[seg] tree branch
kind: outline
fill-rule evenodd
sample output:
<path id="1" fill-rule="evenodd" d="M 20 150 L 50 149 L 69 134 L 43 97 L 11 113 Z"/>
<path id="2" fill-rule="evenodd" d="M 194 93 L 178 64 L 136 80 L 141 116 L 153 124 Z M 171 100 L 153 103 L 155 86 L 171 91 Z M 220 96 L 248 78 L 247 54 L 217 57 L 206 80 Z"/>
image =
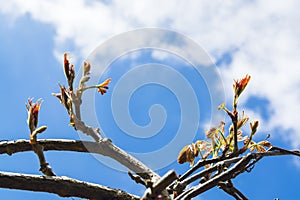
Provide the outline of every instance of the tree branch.
<path id="1" fill-rule="evenodd" d="M 101 140 L 100 139 L 100 143 L 87 141 L 65 140 L 53 140 L 48 139 L 46 140 L 38 140 L 39 144 L 43 146 L 43 150 L 46 151 L 54 150 L 59 151 L 69 151 L 90 153 L 94 153 L 99 154 L 105 156 L 111 156 L 110 148 L 106 147 L 106 143 L 110 143 L 109 141 Z M 0 142 L 0 154 L 6 154 L 11 155 L 15 153 L 28 151 L 32 151 L 32 147 L 28 140 L 17 140 L 15 141 L 4 141 Z M 290 151 L 278 148 L 279 147 L 272 147 L 266 152 L 249 154 L 253 158 L 259 159 L 266 156 L 292 155 L 300 156 L 299 150 Z M 130 169 L 135 172 L 145 172 L 147 169 L 147 167 L 144 168 L 143 165 L 134 164 L 133 166 L 130 162 L 135 162 L 124 158 L 114 157 L 117 161 L 117 159 Z M 203 184 L 198 188 L 197 193 L 205 191 L 210 188 L 216 186 L 218 182 L 216 178 L 225 173 L 228 175 L 228 173 L 231 169 L 224 172 Z M 188 175 L 184 176 L 184 178 L 181 176 L 178 181 L 185 183 L 193 181 L 200 177 L 200 179 L 204 173 L 205 175 L 207 171 L 203 171 L 193 177 L 189 179 L 185 180 Z M 232 162 L 239 162 L 245 157 L 233 158 L 229 159 L 223 158 L 223 162 L 227 163 Z M 205 163 L 216 163 L 220 159 L 213 159 L 205 161 L 200 161 L 197 169 Z M 5 187 L 2 183 L 0 175 L 0 187 Z M 145 173 L 138 173 L 145 176 L 142 178 L 146 178 L 146 177 Z M 209 167 L 208 171 L 212 170 L 216 170 Z M 248 168 L 249 164 L 243 168 Z M 225 177 L 222 177 L 222 181 L 227 181 L 223 179 Z M 150 174 L 152 172 L 147 172 L 146 174 Z M 104 143 L 105 145 L 101 144 Z M 210 184 L 207 183 L 210 182 Z"/>
<path id="2" fill-rule="evenodd" d="M 44 151 L 52 150 L 63 151 L 68 151 L 83 152 L 100 154 L 104 156 L 107 156 L 117 161 L 132 171 L 139 175 L 143 178 L 152 180 L 153 179 L 158 180 L 159 176 L 149 168 L 135 158 L 131 156 L 111 143 L 109 139 L 102 139 L 98 142 L 81 141 L 69 140 L 53 140 L 38 140 L 39 144 L 43 146 Z M 28 140 L 17 140 L 15 141 L 4 141 L 0 142 L 0 154 L 5 154 L 11 155 L 15 153 L 27 151 L 32 151 L 32 147 Z"/>
<path id="3" fill-rule="evenodd" d="M 190 171 L 189 174 L 186 173 L 184 179 L 180 177 L 176 182 L 172 183 L 169 187 L 176 190 L 180 195 L 176 199 L 186 198 L 189 199 L 198 195 L 216 186 L 221 182 L 227 181 L 235 177 L 246 170 L 253 166 L 257 162 L 264 157 L 269 156 L 292 155 L 300 156 L 299 150 L 290 151 L 276 147 L 271 147 L 267 152 L 257 153 L 252 153 L 241 157 L 229 158 L 225 158 L 218 162 L 216 162 L 220 159 L 212 159 L 208 160 L 209 164 L 210 162 L 215 161 L 213 166 L 202 171 L 188 178 L 188 175 L 193 174 Z M 202 184 L 193 187 L 181 193 L 185 188 L 189 184 L 216 170 L 224 165 L 227 166 L 231 165 L 231 163 L 237 163 L 233 167 L 215 176 L 209 180 Z M 236 194 L 243 198 L 242 193 L 239 193 L 239 191 L 235 190 Z M 199 162 L 198 168 L 199 166 L 204 162 Z M 192 170 L 195 171 L 196 169 Z"/>
<path id="4" fill-rule="evenodd" d="M 124 166 L 133 171 L 144 179 L 149 179 L 153 183 L 160 179 L 160 176 L 153 171 L 145 165 L 140 161 L 123 150 L 117 146 L 113 144 L 111 140 L 106 138 L 102 138 L 99 128 L 93 128 L 85 124 L 81 119 L 81 113 L 80 108 L 82 101 L 82 96 L 84 89 L 82 83 L 80 83 L 79 88 L 76 93 L 72 93 L 72 101 L 74 105 L 75 109 L 75 115 L 71 115 L 75 124 L 75 129 L 81 131 L 81 132 L 90 136 L 97 142 L 101 144 L 102 148 L 107 156 L 117 161 Z M 84 77 L 90 73 L 89 69 L 85 72 L 84 70 L 83 77 Z"/>
<path id="5" fill-rule="evenodd" d="M 179 181 L 181 181 L 185 179 L 196 171 L 200 168 L 208 164 L 216 163 L 220 161 L 228 159 L 228 157 L 216 157 L 218 158 L 213 158 L 204 160 L 200 160 L 192 167 L 186 172 L 182 175 L 179 177 Z"/>
<path id="6" fill-rule="evenodd" d="M 222 161 L 229 159 L 232 159 L 230 156 L 226 157 L 220 157 L 209 159 L 203 160 L 199 160 L 195 165 L 182 175 L 180 176 L 178 180 L 181 181 L 185 179 L 196 171 L 200 168 L 208 164 L 216 163 Z M 270 156 L 287 155 L 293 155 L 300 156 L 300 151 L 298 150 L 288 150 L 282 149 L 278 147 L 273 146 L 269 151 L 261 153 L 255 153 L 255 154 L 264 156 Z M 240 159 L 243 157 L 235 157 L 234 159 Z"/>
<path id="7" fill-rule="evenodd" d="M 22 174 L 16 173 L 0 172 L 0 187 L 3 188 L 15 189 L 24 190 L 44 192 L 53 193 L 58 195 L 62 197 L 78 197 L 82 198 L 102 200 L 115 199 L 134 200 L 138 200 L 139 197 L 128 193 L 118 189 L 114 189 L 107 187 L 95 184 L 84 182 L 78 180 L 65 177 L 60 177 L 56 176 L 52 177 L 48 176 L 42 176 Z"/>
<path id="8" fill-rule="evenodd" d="M 231 168 L 218 175 L 202 184 L 192 187 L 184 192 L 175 199 L 190 199 L 218 185 L 219 182 L 228 180 L 234 178 L 241 173 L 244 172 L 245 167 L 253 158 L 253 154 L 248 154 L 248 155 L 244 157 L 239 161 Z"/>
<path id="9" fill-rule="evenodd" d="M 234 187 L 231 181 L 229 180 L 226 182 L 220 182 L 218 185 L 218 187 L 222 189 L 223 191 L 232 196 L 237 200 L 248 200 L 248 199 L 244 194 Z"/>
<path id="10" fill-rule="evenodd" d="M 142 198 L 141 198 L 142 200 L 155 199 L 166 189 L 168 185 L 172 183 L 174 180 L 178 178 L 174 170 L 170 170 L 172 171 L 167 172 L 161 179 L 154 183 L 151 187 L 146 190 Z M 166 197 L 168 196 L 168 192 L 165 196 Z"/>
<path id="11" fill-rule="evenodd" d="M 185 186 L 207 175 L 208 174 L 218 170 L 218 169 L 223 168 L 226 166 L 228 166 L 233 163 L 237 162 L 242 158 L 232 158 L 230 159 L 226 159 L 228 160 L 221 161 L 210 167 L 199 172 L 188 178 L 187 178 L 180 182 L 179 183 Z"/>
<path id="12" fill-rule="evenodd" d="M 48 176 L 56 176 L 51 167 L 49 164 L 50 163 L 47 163 L 44 155 L 43 148 L 40 144 L 36 143 L 35 144 L 31 144 L 32 146 L 32 148 L 35 153 L 38 157 L 40 164 L 40 171 L 44 174 Z"/>

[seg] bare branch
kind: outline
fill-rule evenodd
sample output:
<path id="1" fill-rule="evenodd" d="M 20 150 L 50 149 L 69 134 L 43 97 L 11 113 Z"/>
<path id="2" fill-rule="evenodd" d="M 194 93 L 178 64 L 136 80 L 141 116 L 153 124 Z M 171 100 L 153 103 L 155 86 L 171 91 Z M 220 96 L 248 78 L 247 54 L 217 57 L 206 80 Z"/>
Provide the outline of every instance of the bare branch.
<path id="1" fill-rule="evenodd" d="M 227 157 L 219 157 L 210 159 L 203 160 L 199 160 L 195 165 L 182 175 L 179 177 L 179 181 L 181 181 L 188 177 L 189 176 L 197 170 L 202 167 L 208 164 L 216 163 L 223 160 L 227 159 Z"/>
<path id="2" fill-rule="evenodd" d="M 44 151 L 52 150 L 65 151 L 71 151 L 93 153 L 100 154 L 104 156 L 107 156 L 117 161 L 132 171 L 139 175 L 143 178 L 152 180 L 153 179 L 158 180 L 159 176 L 149 168 L 135 158 L 131 156 L 124 151 L 114 145 L 107 139 L 100 139 L 99 143 L 95 142 L 68 140 L 38 140 L 39 144 L 43 146 Z M 14 141 L 4 141 L 0 142 L 0 155 L 5 153 L 11 155 L 15 153 L 27 151 L 32 151 L 32 147 L 28 140 L 18 140 Z"/>
<path id="3" fill-rule="evenodd" d="M 233 133 L 234 143 L 234 147 L 233 154 L 237 153 L 238 149 L 238 129 L 237 125 L 238 121 L 238 113 L 236 109 L 236 106 L 234 106 L 233 116 L 231 116 L 233 127 Z"/>
<path id="4" fill-rule="evenodd" d="M 221 182 L 227 181 L 234 178 L 248 169 L 261 159 L 264 157 L 269 156 L 292 155 L 300 156 L 299 150 L 290 151 L 286 150 L 276 147 L 271 147 L 267 152 L 247 154 L 247 155 L 242 157 L 228 158 L 224 158 L 224 160 L 217 163 L 213 166 L 198 173 L 188 178 L 185 175 L 185 179 L 179 178 L 179 182 L 171 184 L 171 186 L 176 185 L 174 189 L 180 193 L 187 185 L 196 180 L 203 177 L 208 173 L 213 172 L 224 165 L 226 165 L 237 162 L 234 166 L 227 170 L 219 174 L 202 184 L 193 187 L 185 191 L 179 195 L 176 199 L 189 199 L 198 195 L 216 186 Z M 220 159 L 212 159 L 208 162 L 216 161 Z M 242 193 L 237 193 L 240 192 L 236 190 L 236 194 L 242 195 Z M 199 162 L 199 166 L 203 163 Z"/>
<path id="5" fill-rule="evenodd" d="M 234 187 L 231 181 L 230 180 L 226 182 L 220 182 L 218 186 L 225 192 L 230 195 L 234 197 L 237 200 L 248 200 L 248 199 L 244 194 Z"/>
<path id="6" fill-rule="evenodd" d="M 32 148 L 35 153 L 38 157 L 40 164 L 40 171 L 44 174 L 48 176 L 56 176 L 51 167 L 46 161 L 44 154 L 43 149 L 41 145 L 37 143 L 31 144 L 32 146 Z"/>
<path id="7" fill-rule="evenodd" d="M 99 154 L 105 156 L 111 156 L 109 150 L 101 143 L 87 141 L 65 140 L 60 140 L 49 139 L 45 140 L 39 140 L 39 144 L 43 146 L 44 151 L 54 150 L 59 151 L 72 151 L 79 152 L 94 153 Z M 15 153 L 28 151 L 32 151 L 31 145 L 28 140 L 17 140 L 15 141 L 4 141 L 0 142 L 0 154 L 6 154 L 11 155 Z M 183 181 L 185 179 L 195 171 L 204 165 L 218 162 L 220 160 L 226 160 L 226 158 L 221 159 L 215 159 L 201 160 L 192 168 L 186 173 L 179 178 L 179 181 Z M 276 151 L 268 151 L 264 153 L 256 153 L 257 155 L 266 156 L 288 155 L 292 155 L 291 154 L 300 156 L 300 152 L 296 150 L 292 151 L 286 151 L 288 152 L 280 151 L 282 152 Z M 143 172 L 147 171 L 147 168 L 143 168 L 143 165 L 138 165 L 132 166 L 128 160 L 127 167 L 134 172 Z M 148 176 L 142 173 L 144 179 L 147 179 Z M 198 177 L 201 177 L 201 174 L 198 174 Z M 236 159 L 241 159 L 241 157 Z M 152 172 L 148 172 L 149 174 Z"/>
<path id="8" fill-rule="evenodd" d="M 142 198 L 140 199 L 145 200 L 150 199 L 154 199 L 164 191 L 166 191 L 165 190 L 169 184 L 171 184 L 174 180 L 178 178 L 174 170 L 170 170 L 172 171 L 167 172 L 161 179 L 154 183 L 152 187 L 147 189 Z M 168 196 L 168 194 L 165 194 L 164 197 Z"/>
<path id="9" fill-rule="evenodd" d="M 244 157 L 239 161 L 231 168 L 218 175 L 202 184 L 192 187 L 181 194 L 175 199 L 190 199 L 214 187 L 218 185 L 219 182 L 228 180 L 234 178 L 241 173 L 244 172 L 245 167 L 253 158 L 253 154 L 248 154 L 248 155 Z"/>
<path id="10" fill-rule="evenodd" d="M 83 91 L 81 83 L 78 90 L 76 93 L 72 93 L 72 100 L 75 107 L 75 115 L 71 115 L 74 121 L 76 130 L 78 130 L 92 137 L 97 142 L 101 145 L 105 153 L 105 155 L 117 161 L 143 178 L 151 180 L 152 184 L 155 182 L 161 177 L 145 165 L 140 161 L 129 154 L 120 148 L 113 144 L 111 140 L 106 138 L 102 138 L 99 128 L 93 128 L 85 124 L 81 119 L 81 115 L 80 108 L 82 101 L 82 93 Z M 110 82 L 110 79 L 107 79 L 106 85 Z M 87 75 L 84 71 L 83 76 Z"/>
<path id="11" fill-rule="evenodd" d="M 74 115 L 72 115 L 72 118 L 75 124 L 75 129 L 81 131 L 81 132 L 86 134 L 86 135 L 90 136 L 97 142 L 99 142 L 101 139 L 100 131 L 99 128 L 93 128 L 87 125 L 76 116 Z M 78 112 L 77 109 L 76 112 Z"/>
<path id="12" fill-rule="evenodd" d="M 143 186 L 147 187 L 147 184 L 145 180 L 143 179 L 138 175 L 134 175 L 129 171 L 128 170 L 128 174 L 131 179 L 135 181 L 135 183 L 145 185 Z"/>
<path id="13" fill-rule="evenodd" d="M 280 148 L 281 147 L 272 146 L 270 150 L 272 150 L 275 154 L 277 151 L 279 155 L 283 155 L 284 154 L 289 155 L 293 155 L 300 156 L 300 151 L 298 150 L 288 150 Z"/>
<path id="14" fill-rule="evenodd" d="M 71 179 L 66 177 L 50 176 L 44 176 L 30 175 L 14 173 L 0 172 L 0 187 L 3 188 L 15 189 L 24 190 L 45 192 L 52 193 L 56 194 L 62 197 L 78 197 L 82 198 L 102 200 L 115 199 L 134 200 L 138 200 L 139 197 L 128 193 L 118 189 L 114 189 L 99 185 L 80 181 L 75 179 Z"/>
<path id="15" fill-rule="evenodd" d="M 174 183 L 170 185 L 170 189 L 173 189 L 179 194 L 184 190 L 187 185 L 195 181 L 204 177 L 209 174 L 227 166 L 240 160 L 242 158 L 232 158 L 224 161 L 221 161 L 212 166 L 197 173 L 190 177 L 186 177 L 185 179 L 180 179 Z"/>
<path id="16" fill-rule="evenodd" d="M 208 164 L 217 163 L 217 162 L 226 160 L 231 158 L 231 156 L 227 156 L 229 157 L 220 157 L 209 159 L 203 160 L 199 160 L 195 165 L 182 175 L 179 177 L 179 181 L 181 181 L 185 179 L 196 171 L 200 168 Z M 271 156 L 288 155 L 293 155 L 300 156 L 300 151 L 298 150 L 286 150 L 276 147 L 272 147 L 269 151 L 261 153 L 254 153 L 258 156 L 259 155 L 264 157 L 267 156 Z M 236 159 L 240 159 L 243 157 L 238 157 L 240 158 L 233 158 Z M 277 150 L 280 149 L 281 149 L 281 151 Z"/>

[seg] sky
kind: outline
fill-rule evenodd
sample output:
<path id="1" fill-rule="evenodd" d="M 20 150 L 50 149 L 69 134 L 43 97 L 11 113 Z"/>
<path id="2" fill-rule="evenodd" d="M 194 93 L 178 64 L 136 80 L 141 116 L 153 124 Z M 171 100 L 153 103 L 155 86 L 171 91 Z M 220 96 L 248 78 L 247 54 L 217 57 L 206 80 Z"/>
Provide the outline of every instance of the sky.
<path id="1" fill-rule="evenodd" d="M 39 124 L 48 126 L 47 131 L 38 138 L 89 139 L 68 126 L 68 116 L 59 102 L 51 93 L 59 92 L 58 83 L 66 84 L 62 64 L 64 52 L 68 52 L 80 80 L 82 61 L 89 60 L 93 66 L 90 84 L 97 84 L 111 76 L 112 80 L 108 93 L 102 96 L 95 91 L 87 91 L 84 97 L 83 116 L 88 124 L 100 127 L 104 135 L 112 139 L 114 143 L 140 159 L 162 175 L 173 167 L 179 175 L 189 168 L 188 164 L 180 165 L 176 163 L 176 155 L 183 146 L 198 139 L 204 139 L 204 131 L 221 118 L 229 124 L 229 119 L 216 110 L 217 105 L 225 101 L 229 106 L 232 99 L 232 84 L 234 79 L 242 78 L 247 74 L 251 75 L 250 83 L 240 99 L 240 106 L 252 120 L 256 119 L 260 121 L 259 133 L 255 136 L 257 140 L 265 138 L 267 134 L 271 135 L 270 141 L 275 145 L 289 149 L 300 149 L 300 129 L 298 125 L 300 106 L 300 70 L 300 51 L 299 2 L 295 0 L 237 1 L 207 1 L 152 1 L 148 0 L 140 1 L 87 1 L 81 0 L 39 1 L 35 0 L 21 1 L 14 0 L 8 1 L 0 0 L 0 65 L 2 98 L 1 99 L 2 111 L 0 131 L 1 140 L 29 139 L 25 103 L 28 97 L 40 98 L 44 100 L 41 108 Z M 297 189 L 300 166 L 299 158 L 287 157 L 265 158 L 257 164 L 250 174 L 246 173 L 236 178 L 233 183 L 251 199 L 299 199 L 300 193 Z M 130 181 L 123 168 L 110 160 L 97 156 L 67 152 L 46 152 L 46 159 L 57 174 L 121 189 L 139 195 L 143 194 L 144 188 Z M 0 170 L 5 171 L 32 174 L 40 174 L 37 158 L 31 151 L 10 156 L 1 155 Z M 0 197 L 14 199 L 62 199 L 56 195 L 4 189 L 0 189 Z M 201 195 L 198 199 L 231 199 L 217 188 Z"/>

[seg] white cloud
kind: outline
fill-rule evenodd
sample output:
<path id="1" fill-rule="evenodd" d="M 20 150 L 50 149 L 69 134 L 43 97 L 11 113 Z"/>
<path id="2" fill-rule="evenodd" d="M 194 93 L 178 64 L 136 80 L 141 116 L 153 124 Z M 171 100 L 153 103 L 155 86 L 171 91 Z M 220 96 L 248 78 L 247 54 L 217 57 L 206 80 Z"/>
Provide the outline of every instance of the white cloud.
<path id="1" fill-rule="evenodd" d="M 170 58 L 170 54 L 167 52 L 157 50 L 153 50 L 151 56 L 155 59 L 160 60 L 164 60 L 168 58 L 169 56 Z"/>
<path id="2" fill-rule="evenodd" d="M 55 52 L 61 54 L 64 50 L 64 43 L 71 40 L 79 50 L 78 53 L 85 57 L 102 42 L 116 34 L 136 28 L 145 27 L 154 27 L 169 28 L 186 35 L 205 47 L 215 60 L 226 52 L 236 49 L 230 64 L 221 68 L 225 87 L 229 88 L 227 94 L 231 94 L 232 79 L 243 76 L 247 73 L 252 74 L 252 80 L 247 92 L 243 95 L 244 100 L 253 95 L 267 98 L 270 102 L 270 108 L 274 111 L 269 121 L 265 121 L 268 130 L 272 130 L 279 125 L 284 129 L 292 130 L 287 136 L 294 146 L 300 148 L 300 129 L 298 125 L 300 106 L 300 72 L 299 68 L 300 64 L 300 28 L 298 24 L 300 20 L 300 14 L 298 10 L 300 2 L 295 0 L 278 1 L 225 1 L 221 0 L 213 1 L 138 1 L 130 1 L 116 0 L 106 4 L 97 1 L 87 2 L 83 0 L 73 1 L 64 0 L 56 1 L 44 1 L 32 0 L 24 1 L 12 0 L 10 1 L 0 1 L 0 12 L 13 18 L 17 18 L 27 13 L 35 20 L 52 25 L 56 31 L 55 39 L 56 47 Z"/>

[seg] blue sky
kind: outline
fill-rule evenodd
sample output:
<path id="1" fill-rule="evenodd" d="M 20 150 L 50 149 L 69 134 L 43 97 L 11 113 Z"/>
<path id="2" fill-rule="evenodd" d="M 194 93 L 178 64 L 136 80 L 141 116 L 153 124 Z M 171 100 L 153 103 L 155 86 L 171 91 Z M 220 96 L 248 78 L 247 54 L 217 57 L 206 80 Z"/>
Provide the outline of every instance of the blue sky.
<path id="1" fill-rule="evenodd" d="M 232 81 L 248 73 L 253 77 L 249 86 L 241 98 L 241 105 L 245 106 L 246 112 L 252 119 L 260 119 L 261 127 L 257 139 L 264 138 L 267 133 L 271 134 L 271 142 L 278 146 L 291 149 L 300 147 L 300 131 L 298 125 L 298 118 L 300 94 L 299 85 L 300 41 L 298 37 L 300 30 L 296 23 L 300 16 L 297 11 L 297 1 L 288 1 L 283 4 L 278 1 L 272 1 L 273 6 L 261 2 L 253 1 L 236 2 L 210 1 L 178 3 L 167 2 L 161 3 L 149 1 L 125 3 L 124 1 L 114 1 L 110 3 L 77 1 L 28 1 L 24 2 L 12 1 L 8 2 L 0 1 L 0 64 L 2 96 L 1 100 L 2 112 L 1 140 L 28 139 L 27 116 L 25 104 L 28 97 L 42 98 L 44 100 L 40 114 L 39 125 L 48 125 L 48 130 L 38 138 L 79 139 L 83 137 L 68 126 L 68 116 L 58 100 L 50 94 L 59 91 L 57 83 L 66 84 L 62 67 L 62 56 L 65 51 L 69 52 L 78 74 L 82 64 L 99 45 L 119 34 L 139 28 L 150 27 L 170 29 L 196 42 L 203 47 L 213 62 L 217 65 L 226 95 L 226 101 L 230 103 L 231 97 Z M 167 145 L 176 135 L 182 115 L 179 101 L 169 88 L 153 83 L 146 84 L 131 94 L 128 109 L 133 121 L 140 128 L 151 124 L 150 107 L 160 103 L 166 113 L 165 124 L 154 136 L 145 138 L 141 135 L 132 136 L 125 133 L 117 124 L 111 110 L 113 92 L 122 76 L 132 70 L 147 64 L 156 67 L 160 64 L 168 66 L 188 80 L 191 87 L 195 92 L 200 114 L 195 138 L 203 139 L 204 135 L 203 131 L 208 125 L 211 113 L 211 99 L 205 80 L 190 64 L 176 54 L 159 50 L 155 52 L 147 49 L 127 53 L 115 59 L 100 79 L 112 77 L 113 81 L 107 94 L 103 96 L 96 94 L 94 101 L 95 114 L 103 132 L 122 148 L 134 153 L 150 153 Z M 251 174 L 246 173 L 236 178 L 233 183 L 251 199 L 296 199 L 300 197 L 300 193 L 297 189 L 298 179 L 300 174 L 299 161 L 291 157 L 265 158 L 256 165 Z M 88 154 L 47 152 L 45 157 L 58 175 L 71 177 L 122 189 L 138 195 L 142 194 L 144 188 L 129 180 L 126 173 L 115 170 L 104 164 L 102 159 Z M 12 156 L 1 155 L 0 171 L 39 174 L 38 160 L 32 152 L 16 154 Z M 14 199 L 60 199 L 57 195 L 0 189 L 0 197 Z M 174 160 L 171 164 L 156 171 L 162 175 L 173 167 L 179 175 L 189 168 L 188 164 L 178 165 Z M 230 198 L 218 189 L 214 189 L 202 195 L 199 199 Z M 127 47 L 133 44 L 129 41 L 118 45 Z M 186 88 L 178 86 L 179 91 L 187 92 Z M 133 81 L 141 81 L 142 77 L 134 77 Z M 176 38 L 170 38 L 169 43 L 176 42 Z M 99 74 L 95 74 L 95 81 L 99 80 Z"/>

